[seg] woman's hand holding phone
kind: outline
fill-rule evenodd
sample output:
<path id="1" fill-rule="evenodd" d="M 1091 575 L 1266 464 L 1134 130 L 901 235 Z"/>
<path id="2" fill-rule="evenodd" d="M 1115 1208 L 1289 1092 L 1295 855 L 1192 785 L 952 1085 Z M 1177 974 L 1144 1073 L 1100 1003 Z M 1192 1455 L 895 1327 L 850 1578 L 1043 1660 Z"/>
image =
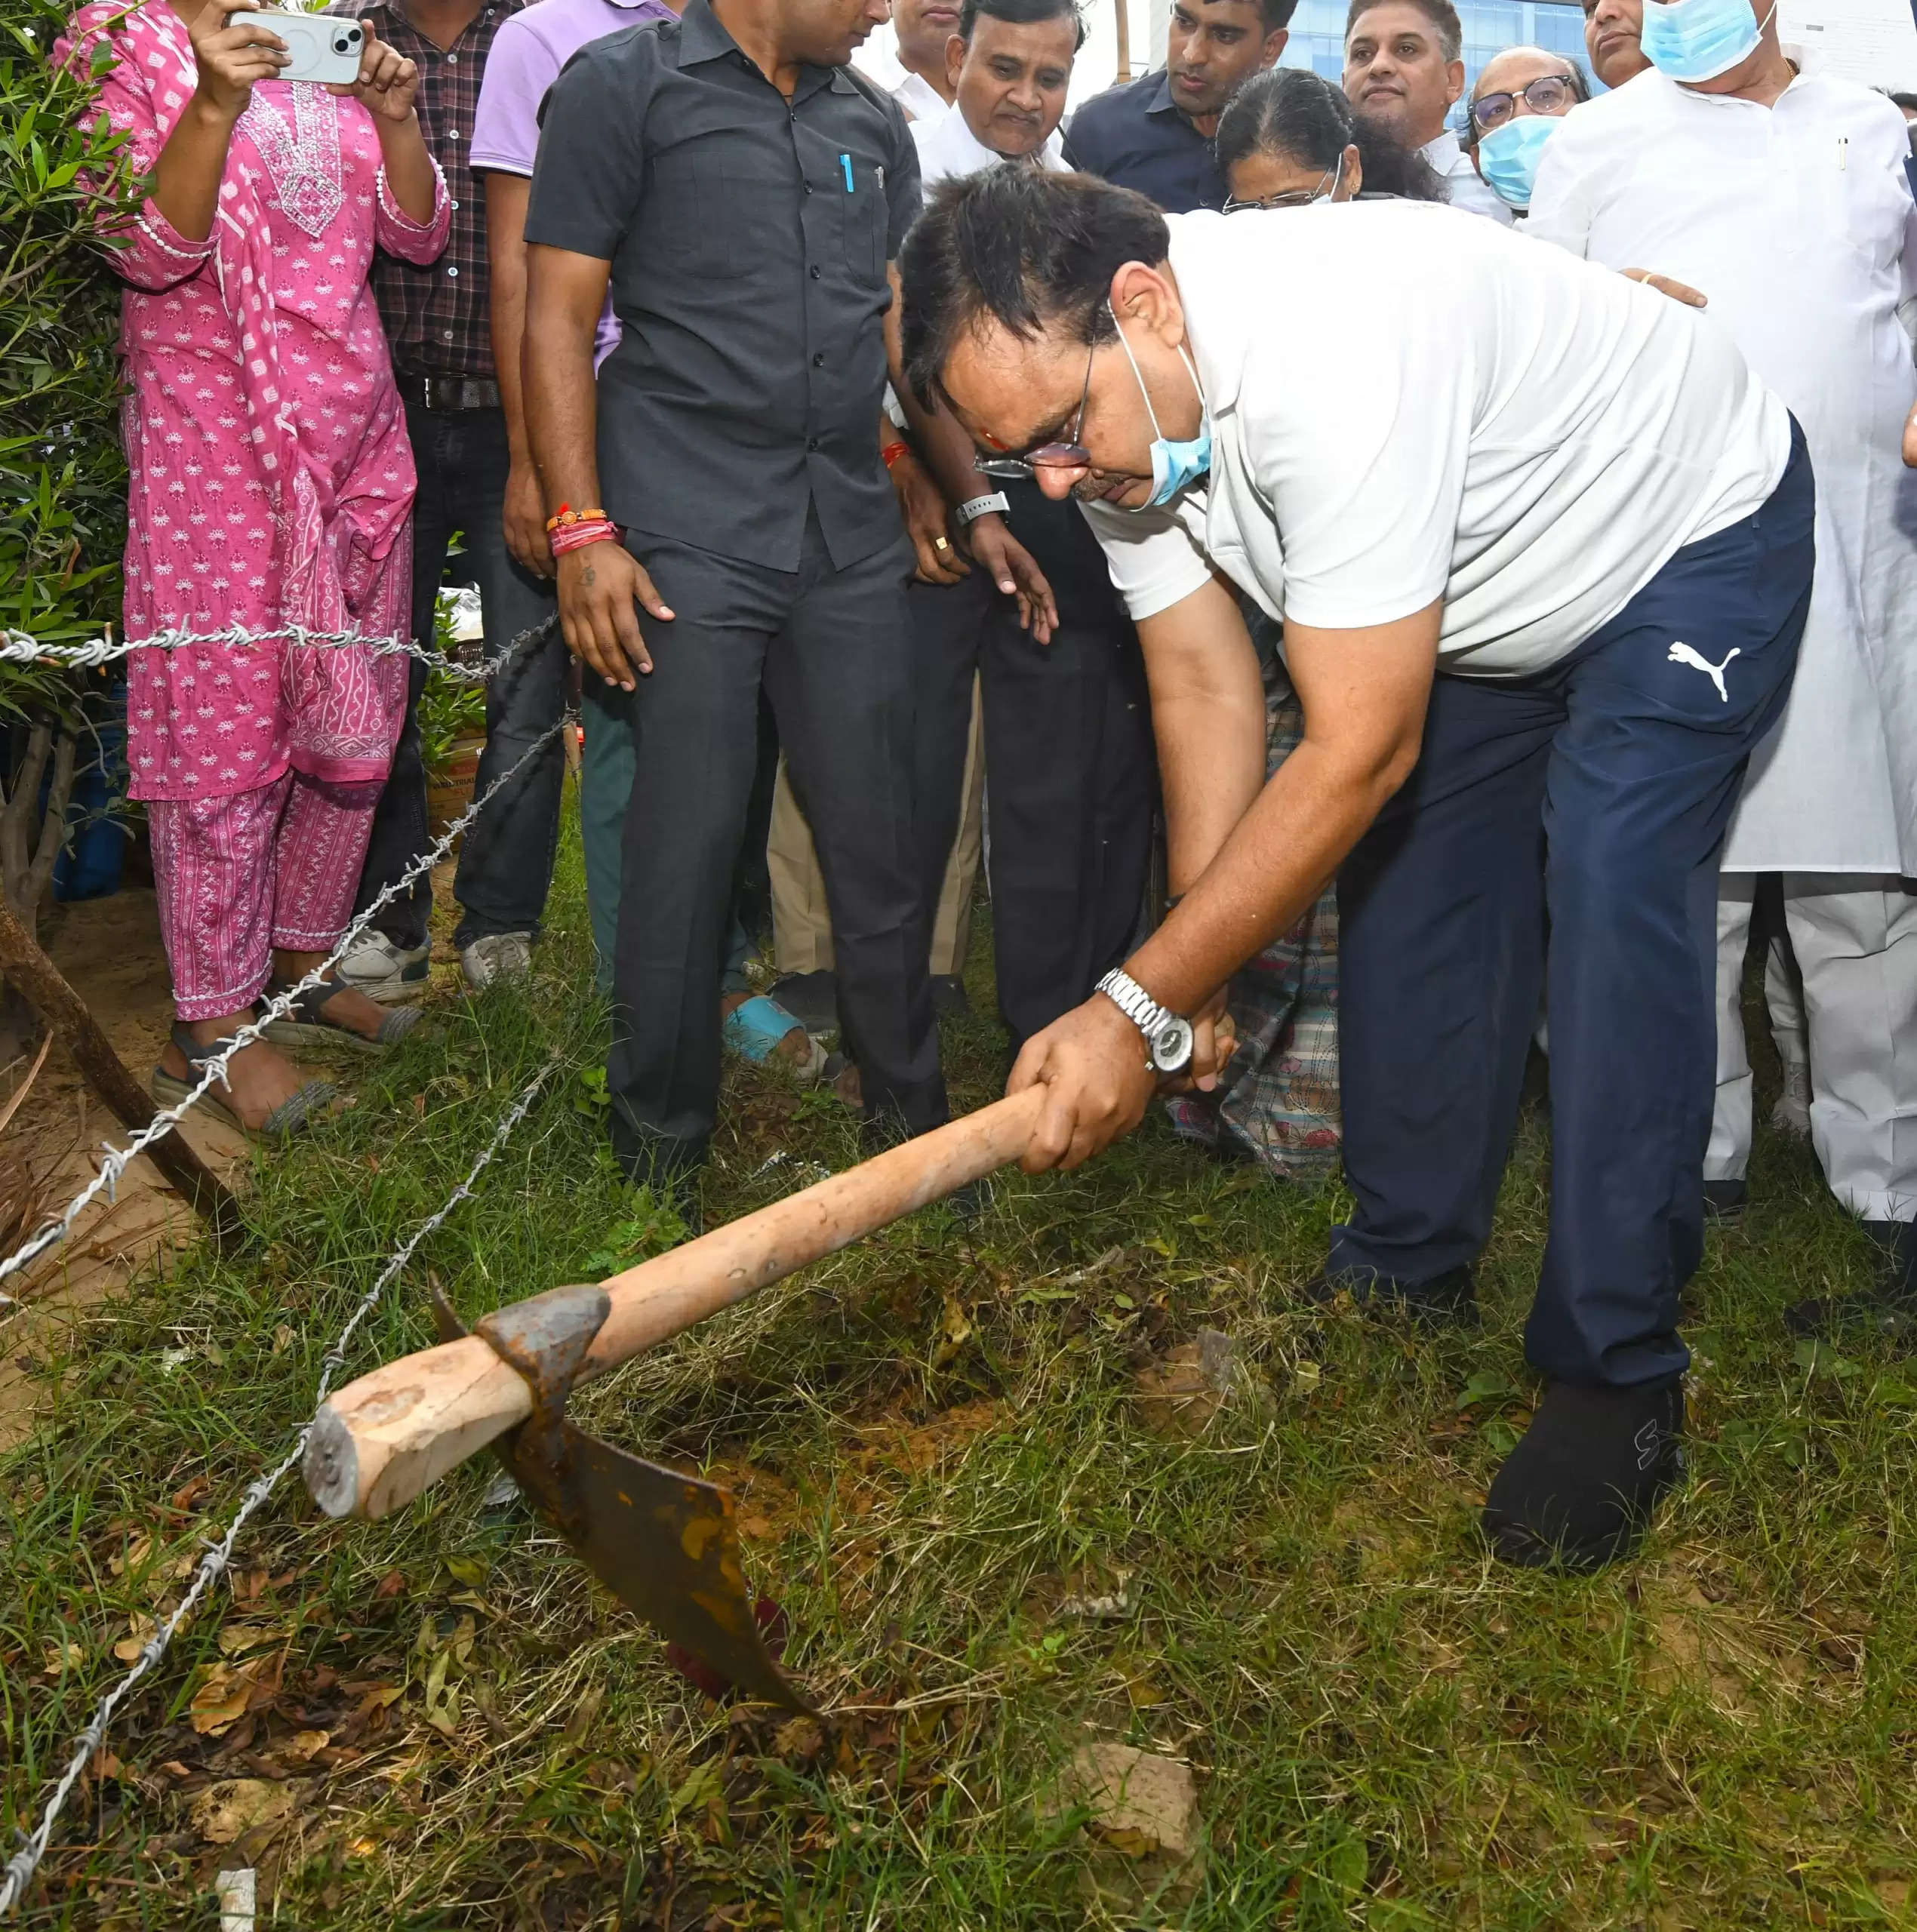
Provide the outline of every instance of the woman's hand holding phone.
<path id="1" fill-rule="evenodd" d="M 250 104 L 252 86 L 257 82 L 276 77 L 291 60 L 285 41 L 262 25 L 246 20 L 235 23 L 229 17 L 247 10 L 249 0 L 207 0 L 188 28 L 198 75 L 196 93 L 203 104 L 228 123 L 236 121 Z"/>

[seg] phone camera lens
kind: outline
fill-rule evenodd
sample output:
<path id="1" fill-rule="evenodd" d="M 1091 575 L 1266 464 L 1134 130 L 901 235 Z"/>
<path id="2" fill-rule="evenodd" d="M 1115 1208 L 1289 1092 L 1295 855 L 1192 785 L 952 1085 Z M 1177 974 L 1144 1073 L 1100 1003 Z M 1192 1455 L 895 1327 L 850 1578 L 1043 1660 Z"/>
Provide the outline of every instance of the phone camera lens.
<path id="1" fill-rule="evenodd" d="M 352 53 L 358 45 L 361 37 L 357 30 L 340 32 L 334 36 L 332 51 L 337 54 L 345 55 Z"/>

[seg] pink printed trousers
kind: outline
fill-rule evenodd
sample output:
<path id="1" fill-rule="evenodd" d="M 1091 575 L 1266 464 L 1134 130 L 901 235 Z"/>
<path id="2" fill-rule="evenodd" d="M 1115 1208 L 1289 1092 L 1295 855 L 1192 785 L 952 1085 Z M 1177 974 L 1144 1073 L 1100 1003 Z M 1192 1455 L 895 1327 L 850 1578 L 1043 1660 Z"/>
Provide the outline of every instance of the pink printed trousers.
<path id="1" fill-rule="evenodd" d="M 159 920 L 171 968 L 177 1016 L 183 1023 L 221 1017 L 248 1009 L 269 983 L 272 948 L 306 952 L 330 950 L 349 921 L 381 784 L 327 783 L 289 770 L 268 786 L 206 800 L 147 801 Z"/>

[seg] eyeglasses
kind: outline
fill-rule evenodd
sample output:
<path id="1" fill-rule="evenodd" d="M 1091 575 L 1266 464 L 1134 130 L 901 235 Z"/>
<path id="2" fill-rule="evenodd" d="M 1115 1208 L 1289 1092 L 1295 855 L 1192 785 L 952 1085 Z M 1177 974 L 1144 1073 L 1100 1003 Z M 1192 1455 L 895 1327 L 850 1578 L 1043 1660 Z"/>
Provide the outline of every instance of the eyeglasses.
<path id="1" fill-rule="evenodd" d="M 1029 481 L 1039 469 L 1088 469 L 1091 466 L 1091 454 L 1075 440 L 1050 441 L 1035 446 L 1023 453 L 975 458 L 975 469 L 982 474 L 998 478 Z M 1069 426 L 1071 435 L 1075 438 L 1082 432 L 1082 420 L 1088 401 L 1091 374 L 1098 343 L 1094 340 L 1089 349 L 1082 398 Z"/>
<path id="2" fill-rule="evenodd" d="M 1521 98 L 1535 114 L 1548 116 L 1562 113 L 1580 102 L 1574 78 L 1568 74 L 1542 75 L 1515 93 L 1502 91 L 1487 94 L 1472 103 L 1469 115 L 1480 131 L 1487 131 L 1511 118 Z"/>
<path id="3" fill-rule="evenodd" d="M 1229 195 L 1223 208 L 1225 214 L 1256 210 L 1292 208 L 1310 205 L 1336 194 L 1340 180 L 1343 155 L 1332 169 L 1328 171 L 1314 189 L 1296 189 L 1258 198 L 1243 199 Z"/>

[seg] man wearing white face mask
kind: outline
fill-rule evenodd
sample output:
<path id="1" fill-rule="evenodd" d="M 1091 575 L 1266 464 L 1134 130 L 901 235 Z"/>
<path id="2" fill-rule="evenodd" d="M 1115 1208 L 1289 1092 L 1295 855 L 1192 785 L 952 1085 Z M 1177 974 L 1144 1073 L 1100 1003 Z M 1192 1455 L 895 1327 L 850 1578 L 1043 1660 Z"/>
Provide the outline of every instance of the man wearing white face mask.
<path id="1" fill-rule="evenodd" d="M 1680 1294 L 1702 1251 L 1701 1162 L 1709 1123 L 1712 1034 L 1708 992 L 1715 857 L 1749 753 L 1782 709 L 1811 592 L 1812 488 L 1801 435 L 1729 342 L 1682 304 L 1483 223 L 1401 201 L 1177 217 L 1088 177 L 998 170 L 938 189 L 901 253 L 903 374 L 922 395 L 939 392 L 977 441 L 1090 509 L 1145 646 L 1171 836 L 1211 848 L 1170 917 L 1090 1000 L 1027 1043 L 1011 1084 L 1048 1089 L 1026 1165 L 1075 1164 L 1138 1122 L 1160 1075 L 1211 1077 L 1213 1001 L 1226 980 L 1338 875 L 1345 1168 L 1354 1201 L 1313 1299 L 1344 1290 L 1432 1322 L 1475 1319 L 1472 1265 L 1490 1232 L 1542 981 L 1550 986 L 1553 1154 L 1552 1229 L 1525 1340 L 1547 1383 L 1531 1427 L 1491 1485 L 1484 1526 L 1507 1560 L 1592 1567 L 1627 1553 L 1676 1471 L 1683 1417 Z M 1254 666 L 1236 601 L 1216 572 L 1281 621 L 1305 740 L 1263 787 L 1236 748 L 1261 722 Z M 1159 703 L 1162 669 L 1208 660 L 1176 705 Z"/>
<path id="2" fill-rule="evenodd" d="M 1798 676 L 1780 727 L 1755 755 L 1726 844 L 1719 906 L 1718 1106 L 1705 1172 L 1707 1195 L 1720 1213 L 1741 1208 L 1751 1137 L 1752 1083 L 1741 1018 L 1741 981 L 1756 874 L 1780 872 L 1808 1017 L 1811 1136 L 1834 1194 L 1879 1244 L 1884 1262 L 1876 1292 L 1839 1304 L 1805 1304 L 1792 1312 L 1797 1324 L 1822 1328 L 1843 1313 L 1897 1328 L 1917 1316 L 1917 898 L 1906 888 L 1917 857 L 1917 480 L 1900 463 L 1900 432 L 1917 391 L 1909 343 L 1897 316 L 1917 276 L 1917 214 L 1901 172 L 1908 138 L 1898 109 L 1862 87 L 1794 69 L 1782 54 L 1771 0 L 1645 0 L 1641 44 L 1654 69 L 1577 112 L 1550 140 L 1538 168 L 1529 229 L 1595 262 L 1664 271 L 1702 293 L 1702 326 L 1726 331 L 1802 423 L 1818 481 L 1816 581 Z M 1796 1019 L 1780 982 L 1772 986 L 1774 1025 Z"/>

